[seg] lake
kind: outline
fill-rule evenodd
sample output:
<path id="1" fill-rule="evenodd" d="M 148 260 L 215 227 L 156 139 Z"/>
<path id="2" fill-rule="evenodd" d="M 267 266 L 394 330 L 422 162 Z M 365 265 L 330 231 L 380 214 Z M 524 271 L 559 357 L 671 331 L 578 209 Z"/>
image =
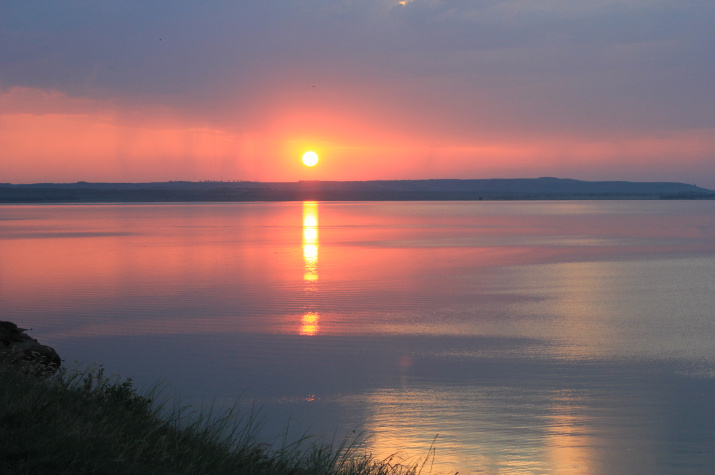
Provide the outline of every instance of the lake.
<path id="1" fill-rule="evenodd" d="M 161 381 L 182 401 L 228 407 L 236 400 L 262 408 L 264 438 L 306 433 L 340 438 L 354 429 L 368 433 L 367 448 L 381 458 L 396 453 L 409 460 L 425 456 L 434 440 L 434 472 L 509 473 L 659 474 L 708 472 L 715 462 L 715 201 L 567 201 L 559 202 L 313 202 L 197 204 L 0 205 L 0 318 L 32 329 L 31 336 L 55 348 L 69 367 L 97 362 L 147 388 Z"/>

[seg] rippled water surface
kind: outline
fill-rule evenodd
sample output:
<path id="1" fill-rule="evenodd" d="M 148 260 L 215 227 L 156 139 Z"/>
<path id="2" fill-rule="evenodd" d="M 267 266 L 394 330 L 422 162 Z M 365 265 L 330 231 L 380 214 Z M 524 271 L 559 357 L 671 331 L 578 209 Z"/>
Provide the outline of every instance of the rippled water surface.
<path id="1" fill-rule="evenodd" d="M 715 202 L 582 201 L 578 202 L 514 202 L 302 203 L 0 206 L 0 317 L 33 329 L 32 336 L 55 347 L 70 367 L 73 361 L 98 362 L 148 387 L 161 379 L 184 400 L 228 406 L 237 399 L 263 407 L 265 436 L 307 433 L 339 437 L 353 429 L 371 434 L 366 445 L 379 456 L 425 457 L 433 441 L 437 451 L 432 472 L 489 473 L 705 473 L 715 466 L 715 211 Z"/>

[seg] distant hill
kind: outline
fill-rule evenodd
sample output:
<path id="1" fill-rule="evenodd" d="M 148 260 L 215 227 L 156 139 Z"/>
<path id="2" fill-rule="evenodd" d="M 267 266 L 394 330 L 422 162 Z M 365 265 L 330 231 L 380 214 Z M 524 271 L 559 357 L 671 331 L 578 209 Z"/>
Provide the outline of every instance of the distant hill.
<path id="1" fill-rule="evenodd" d="M 715 199 L 715 191 L 687 184 L 666 182 L 588 181 L 544 177 L 531 179 L 474 179 L 470 180 L 450 179 L 417 180 L 261 182 L 185 182 L 129 183 L 87 183 L 55 184 L 51 183 L 22 185 L 0 184 L 0 203 L 32 203 L 127 202 L 296 201 L 312 200 L 329 201 L 397 201 L 428 200 L 538 200 Z"/>

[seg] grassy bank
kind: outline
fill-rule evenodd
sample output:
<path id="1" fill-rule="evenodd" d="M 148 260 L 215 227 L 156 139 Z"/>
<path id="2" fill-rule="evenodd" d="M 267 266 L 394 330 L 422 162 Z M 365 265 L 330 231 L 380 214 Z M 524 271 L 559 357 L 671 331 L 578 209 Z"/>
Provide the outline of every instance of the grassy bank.
<path id="1" fill-rule="evenodd" d="M 0 473 L 17 474 L 67 473 L 140 474 L 149 473 L 188 474 L 367 475 L 419 474 L 430 472 L 426 460 L 407 466 L 387 460 L 379 461 L 359 451 L 354 440 L 333 445 L 307 440 L 274 448 L 257 440 L 251 414 L 242 415 L 237 409 L 213 416 L 208 410 L 193 411 L 189 408 L 169 408 L 154 399 L 154 394 L 138 394 L 131 381 L 105 377 L 98 368 L 79 371 L 61 370 L 57 375 L 42 379 L 26 375 L 5 367 L 0 367 Z"/>

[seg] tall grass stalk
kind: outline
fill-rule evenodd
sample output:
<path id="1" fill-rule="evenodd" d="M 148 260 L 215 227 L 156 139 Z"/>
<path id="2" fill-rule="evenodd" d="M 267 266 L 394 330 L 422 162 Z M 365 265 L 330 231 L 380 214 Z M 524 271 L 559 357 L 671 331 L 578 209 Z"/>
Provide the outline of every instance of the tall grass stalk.
<path id="1" fill-rule="evenodd" d="M 71 473 L 136 474 L 164 474 L 337 475 L 421 475 L 435 452 L 431 448 L 424 460 L 408 463 L 395 461 L 395 456 L 381 461 L 362 451 L 363 437 L 354 434 L 339 443 L 325 443 L 307 435 L 289 444 L 286 438 L 278 448 L 259 441 L 257 412 L 254 407 L 246 414 L 237 405 L 222 412 L 214 408 L 168 405 L 168 398 L 160 398 L 161 390 L 155 389 L 140 395 L 131 380 L 105 376 L 102 367 L 96 366 L 82 370 L 61 370 L 54 376 L 43 378 L 29 376 L 8 367 L 0 367 L 0 473 L 15 474 Z"/>

